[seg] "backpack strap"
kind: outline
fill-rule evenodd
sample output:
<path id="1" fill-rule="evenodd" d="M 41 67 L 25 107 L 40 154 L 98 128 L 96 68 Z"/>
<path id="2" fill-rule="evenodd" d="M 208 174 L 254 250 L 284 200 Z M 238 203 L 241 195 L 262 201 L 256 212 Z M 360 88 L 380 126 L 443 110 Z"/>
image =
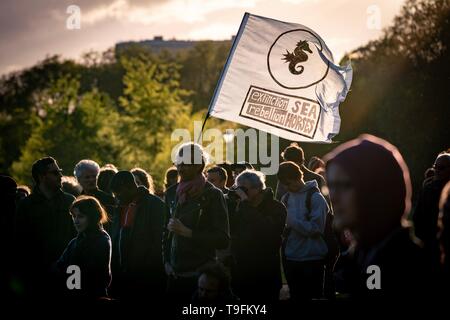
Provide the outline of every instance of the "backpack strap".
<path id="1" fill-rule="evenodd" d="M 282 196 L 280 200 L 285 206 L 287 208 L 289 196 L 290 195 L 288 191 L 287 193 L 286 193 Z"/>
<path id="2" fill-rule="evenodd" d="M 305 205 L 308 212 L 307 214 L 308 218 L 309 221 L 310 217 L 310 216 L 312 208 L 312 198 L 313 194 L 320 191 L 317 190 L 313 188 L 314 189 L 308 189 L 306 193 L 306 196 Z"/>

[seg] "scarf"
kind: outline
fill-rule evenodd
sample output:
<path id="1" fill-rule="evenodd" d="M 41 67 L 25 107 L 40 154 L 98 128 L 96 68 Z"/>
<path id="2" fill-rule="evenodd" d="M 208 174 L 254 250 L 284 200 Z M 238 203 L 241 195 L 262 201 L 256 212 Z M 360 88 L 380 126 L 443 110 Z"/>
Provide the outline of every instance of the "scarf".
<path id="1" fill-rule="evenodd" d="M 180 182 L 177 187 L 176 194 L 178 199 L 178 203 L 182 204 L 186 202 L 188 198 L 193 198 L 200 194 L 201 194 L 202 191 L 206 183 L 206 179 L 203 174 L 201 174 L 192 180 L 188 181 L 180 181 Z"/>

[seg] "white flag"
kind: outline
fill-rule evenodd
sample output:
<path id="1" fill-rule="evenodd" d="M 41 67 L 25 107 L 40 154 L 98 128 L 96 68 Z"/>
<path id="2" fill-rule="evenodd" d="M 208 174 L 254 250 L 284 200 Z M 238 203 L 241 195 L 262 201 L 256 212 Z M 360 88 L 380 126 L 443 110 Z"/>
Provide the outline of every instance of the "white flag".
<path id="1" fill-rule="evenodd" d="M 340 129 L 339 103 L 343 101 L 350 88 L 352 77 L 352 69 L 349 63 L 345 68 L 334 64 L 332 53 L 321 38 L 312 30 L 300 24 L 289 23 L 245 13 L 244 17 L 215 91 L 209 110 L 211 116 L 235 122 L 271 133 L 290 140 L 312 142 L 330 142 Z"/>

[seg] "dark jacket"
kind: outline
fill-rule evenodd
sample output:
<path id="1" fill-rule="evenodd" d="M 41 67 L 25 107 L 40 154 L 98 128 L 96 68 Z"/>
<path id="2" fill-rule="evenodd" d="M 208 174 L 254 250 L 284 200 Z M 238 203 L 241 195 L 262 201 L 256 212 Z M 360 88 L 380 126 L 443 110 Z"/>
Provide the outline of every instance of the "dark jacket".
<path id="1" fill-rule="evenodd" d="M 257 207 L 253 207 L 246 201 L 240 203 L 237 210 L 233 215 L 233 230 L 231 248 L 235 264 L 232 273 L 233 285 L 236 290 L 237 295 L 244 299 L 249 295 L 256 297 L 260 294 L 263 295 L 270 291 L 277 293 L 281 287 L 280 250 L 282 238 L 281 238 L 286 219 L 286 210 L 283 204 L 278 201 L 273 199 L 273 191 L 269 188 L 264 191 L 264 196 L 263 200 Z"/>
<path id="2" fill-rule="evenodd" d="M 163 242 L 164 257 L 164 261 L 170 263 L 176 272 L 194 272 L 200 267 L 208 262 L 215 260 L 217 249 L 225 249 L 229 243 L 229 229 L 227 208 L 222 191 L 216 188 L 207 181 L 201 194 L 195 198 L 189 199 L 183 204 L 177 204 L 176 189 L 178 184 L 169 188 L 166 193 L 166 225 L 171 217 L 177 217 L 184 225 L 192 230 L 192 238 L 188 238 L 176 235 L 166 230 Z"/>
<path id="3" fill-rule="evenodd" d="M 51 277 L 51 267 L 55 263 L 62 253 L 71 239 L 73 239 L 76 233 L 69 211 L 70 206 L 75 198 L 72 196 L 60 190 L 51 200 L 47 199 L 36 187 L 32 194 L 19 202 L 18 208 L 15 221 L 15 234 L 14 241 L 16 260 L 15 258 L 16 267 L 19 277 L 24 282 L 25 288 L 25 293 L 42 293 L 47 290 L 52 293 L 49 277 Z"/>
<path id="4" fill-rule="evenodd" d="M 113 216 L 116 205 L 116 201 L 114 197 L 103 191 L 97 188 L 93 193 L 88 195 L 95 197 L 100 203 L 106 211 L 111 222 Z M 111 227 L 110 223 L 108 223 L 104 225 L 105 230 L 109 232 Z M 83 190 L 82 195 L 87 195 Z"/>
<path id="5" fill-rule="evenodd" d="M 445 186 L 445 181 L 434 181 L 432 180 L 424 185 L 419 196 L 417 204 L 413 213 L 412 219 L 413 219 L 415 231 L 415 235 L 424 242 L 425 249 L 427 253 L 437 266 L 439 262 L 439 246 L 437 238 L 438 227 L 439 205 L 440 196 L 444 186 Z"/>
<path id="6" fill-rule="evenodd" d="M 157 294 L 164 290 L 166 283 L 164 268 L 162 262 L 161 242 L 163 229 L 164 213 L 164 204 L 161 199 L 149 193 L 147 189 L 143 187 L 139 187 L 133 226 L 129 227 L 122 227 L 120 221 L 120 213 L 121 207 L 117 208 L 114 213 L 111 229 L 111 236 L 113 244 L 113 259 L 112 263 L 113 279 L 112 285 L 116 295 L 138 295 L 152 292 Z"/>
<path id="7" fill-rule="evenodd" d="M 409 229 L 405 228 L 400 228 L 395 231 L 381 243 L 367 250 L 357 249 L 350 253 L 343 254 L 339 259 L 335 267 L 336 283 L 337 291 L 349 294 L 352 299 L 381 299 L 385 300 L 390 299 L 422 299 L 435 293 L 432 289 L 435 285 L 434 278 L 429 261 L 426 257 L 424 251 L 414 240 Z M 369 273 L 367 268 L 372 265 L 378 266 L 380 270 L 381 290 L 374 289 L 369 290 L 367 286 L 367 278 L 372 275 L 373 271 Z"/>
<path id="8" fill-rule="evenodd" d="M 62 280 L 61 283 L 65 293 L 81 298 L 94 299 L 107 296 L 107 290 L 111 281 L 111 271 L 110 267 L 111 257 L 111 240 L 107 232 L 102 229 L 99 229 L 81 233 L 69 243 L 67 247 L 57 262 L 56 266 Z M 79 266 L 81 275 L 81 290 L 68 290 L 65 286 L 68 277 L 67 268 L 72 265 Z"/>

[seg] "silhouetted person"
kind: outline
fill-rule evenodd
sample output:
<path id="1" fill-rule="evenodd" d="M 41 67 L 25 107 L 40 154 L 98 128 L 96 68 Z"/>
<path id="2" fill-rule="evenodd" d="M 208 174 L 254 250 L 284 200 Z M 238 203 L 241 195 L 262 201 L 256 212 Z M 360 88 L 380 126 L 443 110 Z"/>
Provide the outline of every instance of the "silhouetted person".
<path id="1" fill-rule="evenodd" d="M 161 299 L 166 287 L 166 279 L 163 266 L 161 245 L 164 220 L 164 204 L 161 199 L 151 194 L 145 187 L 137 186 L 134 177 L 130 171 L 119 171 L 113 178 L 111 182 L 111 189 L 118 200 L 119 204 L 114 213 L 110 233 L 113 243 L 113 279 L 112 286 L 113 294 L 122 299 Z"/>
<path id="2" fill-rule="evenodd" d="M 27 197 L 31 194 L 31 190 L 28 186 L 24 185 L 19 185 L 18 187 L 17 185 L 16 200 L 16 205 L 23 199 Z"/>
<path id="3" fill-rule="evenodd" d="M 320 175 L 312 171 L 306 167 L 305 162 L 305 157 L 303 149 L 296 143 L 292 143 L 292 144 L 285 148 L 285 149 L 281 154 L 282 158 L 286 161 L 291 161 L 297 164 L 301 169 L 304 175 L 304 182 L 315 180 L 317 183 L 320 191 L 322 192 L 322 188 L 326 185 L 324 178 Z M 278 183 L 276 193 L 276 199 L 280 201 L 281 197 L 288 191 L 283 186 Z M 326 197 L 327 202 L 329 203 L 329 199 Z"/>
<path id="4" fill-rule="evenodd" d="M 233 191 L 239 198 L 236 211 L 233 215 L 232 240 L 231 248 L 235 264 L 232 271 L 232 278 L 233 288 L 242 301 L 267 302 L 273 302 L 278 300 L 281 287 L 280 250 L 282 233 L 285 225 L 286 215 L 286 210 L 283 204 L 273 199 L 273 191 L 265 186 L 265 177 L 263 173 L 253 170 L 246 170 L 236 177 L 235 182 L 236 187 Z"/>
<path id="5" fill-rule="evenodd" d="M 316 156 L 312 156 L 308 163 L 308 168 L 312 171 L 316 173 L 317 173 L 317 171 L 323 170 L 325 169 L 325 165 L 324 161 L 320 158 Z"/>
<path id="6" fill-rule="evenodd" d="M 155 194 L 155 189 L 153 180 L 152 176 L 143 169 L 141 168 L 133 168 L 131 171 L 135 179 L 138 186 L 143 186 L 148 189 L 151 194 Z"/>
<path id="7" fill-rule="evenodd" d="M 426 169 L 426 170 L 424 174 L 424 179 L 422 187 L 426 184 L 430 182 L 433 178 L 435 173 L 435 169 L 433 167 Z"/>
<path id="8" fill-rule="evenodd" d="M 73 176 L 63 176 L 62 179 L 62 189 L 63 191 L 72 195 L 77 198 L 80 194 L 81 196 L 82 189 L 81 185 L 78 183 L 77 179 Z"/>
<path id="9" fill-rule="evenodd" d="M 231 164 L 231 167 L 233 180 L 241 173 L 246 170 L 252 170 L 255 168 L 249 162 L 243 161 L 242 161 L 235 163 Z"/>
<path id="10" fill-rule="evenodd" d="M 217 166 L 216 166 L 209 168 L 207 171 L 207 180 L 217 188 L 223 192 L 225 194 L 227 194 L 229 189 L 226 187 L 228 178 L 226 170 L 224 168 Z"/>
<path id="11" fill-rule="evenodd" d="M 443 276 L 443 281 L 445 294 L 448 296 L 450 295 L 450 285 L 449 287 L 450 279 L 450 182 L 448 182 L 444 188 L 441 197 L 439 207 L 440 208 L 439 223 L 438 222 L 439 228 L 438 239 L 440 243 L 440 261 L 442 266 Z"/>
<path id="12" fill-rule="evenodd" d="M 99 201 L 106 211 L 109 217 L 112 217 L 116 204 L 114 197 L 103 191 L 98 188 L 97 181 L 100 170 L 99 166 L 96 162 L 92 160 L 84 159 L 77 163 L 74 169 L 74 174 L 82 188 L 82 195 L 89 195 L 95 197 Z M 108 223 L 105 227 L 108 232 L 110 227 Z"/>
<path id="13" fill-rule="evenodd" d="M 207 170 L 207 181 L 214 185 L 217 188 L 222 191 L 224 195 L 227 195 L 229 189 L 226 187 L 228 178 L 226 170 L 222 167 L 218 166 L 213 166 Z M 231 249 L 229 245 L 226 249 L 217 251 L 217 259 L 227 267 L 231 267 L 232 262 Z M 228 213 L 230 210 L 230 200 L 225 196 L 226 201 L 228 210 Z M 229 216 L 228 219 L 229 221 Z"/>
<path id="14" fill-rule="evenodd" d="M 54 288 L 51 273 L 51 267 L 61 254 L 69 241 L 74 237 L 75 231 L 69 211 L 71 205 L 75 198 L 61 190 L 61 171 L 55 159 L 48 157 L 37 160 L 32 167 L 32 175 L 35 185 L 32 194 L 20 202 L 16 215 L 15 228 L 15 254 L 20 285 L 23 291 L 19 294 L 28 298 L 37 299 L 44 298 L 50 294 L 54 294 Z"/>
<path id="15" fill-rule="evenodd" d="M 336 269 L 338 291 L 348 293 L 353 298 L 412 299 L 420 299 L 434 294 L 427 285 L 433 283 L 433 277 L 423 251 L 409 230 L 402 225 L 405 215 L 410 210 L 411 185 L 408 169 L 399 151 L 386 141 L 370 135 L 363 135 L 356 139 L 343 144 L 326 156 L 327 162 L 326 169 L 328 185 L 335 214 L 334 224 L 340 230 L 348 229 L 351 233 L 354 243 L 351 249 L 340 257 Z M 372 270 L 374 265 L 380 271 Z"/>
<path id="16" fill-rule="evenodd" d="M 168 292 L 170 298 L 176 301 L 190 301 L 193 292 L 197 285 L 198 269 L 216 260 L 216 250 L 227 248 L 229 241 L 229 231 L 227 210 L 223 193 L 206 180 L 202 172 L 206 163 L 206 155 L 201 145 L 190 143 L 185 143 L 177 150 L 175 163 L 180 177 L 180 182 L 167 190 L 165 199 L 167 207 L 166 215 L 167 229 L 163 242 L 164 250 L 164 259 L 166 272 L 169 277 Z"/>
<path id="17" fill-rule="evenodd" d="M 4 297 L 11 297 L 11 278 L 13 255 L 13 249 L 10 244 L 13 235 L 12 230 L 13 232 L 14 218 L 16 209 L 17 197 L 17 185 L 14 179 L 5 175 L 0 175 L 0 201 L 2 209 L 0 215 L 0 225 L 1 229 L 0 236 L 0 241 L 2 249 L 2 262 L 0 265 L 0 293 Z"/>
<path id="18" fill-rule="evenodd" d="M 215 305 L 220 304 L 235 304 L 240 300 L 232 293 L 231 287 L 230 276 L 225 268 L 220 263 L 212 263 L 202 268 L 198 271 L 199 275 L 197 282 L 197 287 L 192 298 L 192 303 L 203 304 L 211 304 Z"/>
<path id="19" fill-rule="evenodd" d="M 169 168 L 168 168 L 165 174 L 164 185 L 164 192 L 165 192 L 172 186 L 178 183 L 178 179 L 179 179 L 177 168 L 174 166 Z"/>
<path id="20" fill-rule="evenodd" d="M 232 164 L 227 161 L 223 163 L 216 165 L 218 166 L 225 169 L 227 174 L 227 180 L 226 187 L 229 188 L 234 185 L 234 179 L 233 175 Z"/>
<path id="21" fill-rule="evenodd" d="M 285 204 L 287 211 L 285 242 L 283 249 L 285 272 L 291 299 L 295 301 L 304 299 L 321 298 L 323 294 L 323 288 L 325 261 L 328 251 L 327 243 L 325 241 L 325 228 L 327 216 L 329 209 L 326 201 L 319 190 L 315 180 L 304 182 L 303 173 L 298 165 L 292 162 L 282 162 L 280 166 L 277 176 L 281 184 L 288 190 L 281 200 Z"/>
<path id="22" fill-rule="evenodd" d="M 112 195 L 112 191 L 110 189 L 110 182 L 113 176 L 118 172 L 117 168 L 113 165 L 112 164 L 108 164 L 108 165 L 103 166 L 100 170 L 97 180 L 97 184 L 99 189 L 105 192 L 110 195 Z"/>
<path id="23" fill-rule="evenodd" d="M 439 264 L 439 245 L 436 237 L 437 231 L 437 223 L 439 212 L 439 200 L 443 189 L 445 185 L 450 179 L 450 154 L 444 153 L 438 156 L 434 164 L 434 176 L 426 182 L 423 187 L 419 196 L 413 215 L 413 219 L 415 231 L 415 235 L 424 242 L 425 248 L 429 257 L 433 262 L 435 267 L 437 268 Z"/>
<path id="24" fill-rule="evenodd" d="M 95 300 L 108 296 L 108 290 L 111 280 L 111 270 L 110 266 L 111 258 L 111 240 L 109 236 L 102 226 L 108 219 L 108 215 L 96 198 L 84 195 L 77 198 L 71 207 L 70 212 L 75 228 L 78 233 L 77 237 L 71 240 L 56 264 L 58 275 L 61 281 L 60 285 L 64 296 L 85 300 Z M 70 266 L 75 266 L 79 267 L 80 275 L 80 288 L 71 289 L 67 288 L 67 283 L 68 277 L 74 272 L 66 273 Z"/>

